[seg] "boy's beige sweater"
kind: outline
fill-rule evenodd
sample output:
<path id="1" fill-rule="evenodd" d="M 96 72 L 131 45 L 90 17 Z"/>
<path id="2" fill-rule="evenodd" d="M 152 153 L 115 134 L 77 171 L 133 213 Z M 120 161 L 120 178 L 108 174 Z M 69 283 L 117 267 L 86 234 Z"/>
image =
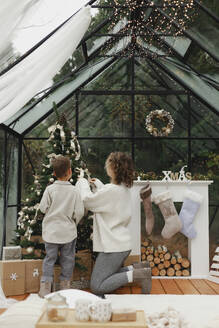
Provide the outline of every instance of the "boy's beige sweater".
<path id="1" fill-rule="evenodd" d="M 46 188 L 40 203 L 40 208 L 41 212 L 45 213 L 42 225 L 42 237 L 45 242 L 51 243 L 62 244 L 70 242 L 77 237 L 77 230 L 76 225 L 80 220 L 84 214 L 84 206 L 79 192 L 76 187 L 71 184 L 70 182 L 57 180 L 51 185 Z"/>

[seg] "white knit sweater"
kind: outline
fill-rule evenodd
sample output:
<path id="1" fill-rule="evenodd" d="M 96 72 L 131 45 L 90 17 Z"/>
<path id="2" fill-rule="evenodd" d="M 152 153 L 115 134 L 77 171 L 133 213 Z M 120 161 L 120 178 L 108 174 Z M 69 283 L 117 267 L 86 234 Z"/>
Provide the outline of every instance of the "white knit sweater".
<path id="1" fill-rule="evenodd" d="M 88 181 L 81 177 L 76 184 L 76 187 L 80 190 L 82 199 L 83 199 L 85 208 L 93 212 L 94 212 L 93 233 L 93 250 L 96 252 L 119 252 L 131 250 L 131 238 L 129 230 L 127 226 L 131 218 L 131 197 L 129 189 L 123 185 L 109 184 L 103 185 L 97 178 L 95 184 L 97 188 L 95 193 L 91 192 Z"/>

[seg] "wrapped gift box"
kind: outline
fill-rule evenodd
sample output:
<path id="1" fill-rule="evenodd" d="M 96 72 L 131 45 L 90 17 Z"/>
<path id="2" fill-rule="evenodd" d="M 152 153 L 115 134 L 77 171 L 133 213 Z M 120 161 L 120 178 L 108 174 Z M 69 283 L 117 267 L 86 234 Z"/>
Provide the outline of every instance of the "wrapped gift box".
<path id="1" fill-rule="evenodd" d="M 4 261 L 0 261 L 0 273 L 2 288 L 4 292 L 5 296 L 9 296 L 20 295 L 27 293 L 36 293 L 39 291 L 41 274 L 42 272 L 42 260 L 34 260 L 18 260 Z"/>
<path id="2" fill-rule="evenodd" d="M 36 293 L 39 291 L 40 285 L 40 280 L 42 272 L 42 260 L 24 260 L 25 264 L 25 292 L 28 293 Z"/>
<path id="3" fill-rule="evenodd" d="M 0 261 L 0 273 L 2 289 L 3 289 L 5 296 L 18 295 L 24 294 L 25 292 L 25 262 L 22 260 L 12 260 L 10 261 Z"/>
<path id="4" fill-rule="evenodd" d="M 6 260 L 4 261 L 11 260 L 17 260 L 21 259 L 21 247 L 19 246 L 5 246 L 4 248 L 3 246 L 3 251 L 2 260 Z"/>

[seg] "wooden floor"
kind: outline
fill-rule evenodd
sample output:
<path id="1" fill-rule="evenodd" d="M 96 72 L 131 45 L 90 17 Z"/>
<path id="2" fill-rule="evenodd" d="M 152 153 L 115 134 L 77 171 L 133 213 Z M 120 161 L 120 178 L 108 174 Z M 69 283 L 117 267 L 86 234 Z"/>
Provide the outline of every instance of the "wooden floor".
<path id="1" fill-rule="evenodd" d="M 219 295 L 219 284 L 214 283 L 210 281 L 201 279 L 152 279 L 152 287 L 151 294 L 171 294 L 182 295 L 191 294 L 212 295 Z M 132 287 L 133 286 L 127 286 L 118 289 L 112 293 L 115 294 L 141 294 L 141 288 L 136 286 Z M 25 299 L 29 295 L 27 294 L 19 296 L 15 296 L 16 299 L 21 300 Z M 90 291 L 87 288 L 86 291 Z"/>
<path id="2" fill-rule="evenodd" d="M 197 279 L 152 279 L 152 287 L 151 294 L 165 294 L 186 295 L 190 294 L 209 295 L 219 295 L 219 284 L 214 283 L 207 280 Z M 131 286 L 128 286 L 117 289 L 113 294 L 141 294 L 141 288 L 136 286 L 135 287 Z M 25 300 L 29 294 L 23 294 L 25 295 L 13 296 L 9 296 L 16 299 L 20 301 Z M 5 309 L 0 309 L 0 315 L 4 310 Z M 88 289 L 85 291 L 89 291 Z"/>

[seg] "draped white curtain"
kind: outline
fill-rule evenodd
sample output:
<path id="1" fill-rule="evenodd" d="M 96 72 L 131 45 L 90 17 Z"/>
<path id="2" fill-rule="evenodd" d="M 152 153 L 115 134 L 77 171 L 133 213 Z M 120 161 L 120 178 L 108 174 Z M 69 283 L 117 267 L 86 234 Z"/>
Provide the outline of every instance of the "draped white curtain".
<path id="1" fill-rule="evenodd" d="M 11 47 L 13 37 L 18 26 L 24 17 L 31 9 L 34 5 L 41 0 L 7 0 L 5 1 L 1 1 L 0 6 L 0 63 L 3 67 L 4 61 L 6 63 L 12 53 L 12 45 Z"/>
<path id="2" fill-rule="evenodd" d="M 49 84 L 56 73 L 58 72 L 74 51 L 88 28 L 91 20 L 90 7 L 88 6 L 83 8 L 67 22 L 55 33 L 27 57 L 0 77 L 0 123 L 2 123 L 11 117 L 20 109 L 37 93 L 45 88 Z M 20 4 L 20 1 L 15 0 Z"/>

